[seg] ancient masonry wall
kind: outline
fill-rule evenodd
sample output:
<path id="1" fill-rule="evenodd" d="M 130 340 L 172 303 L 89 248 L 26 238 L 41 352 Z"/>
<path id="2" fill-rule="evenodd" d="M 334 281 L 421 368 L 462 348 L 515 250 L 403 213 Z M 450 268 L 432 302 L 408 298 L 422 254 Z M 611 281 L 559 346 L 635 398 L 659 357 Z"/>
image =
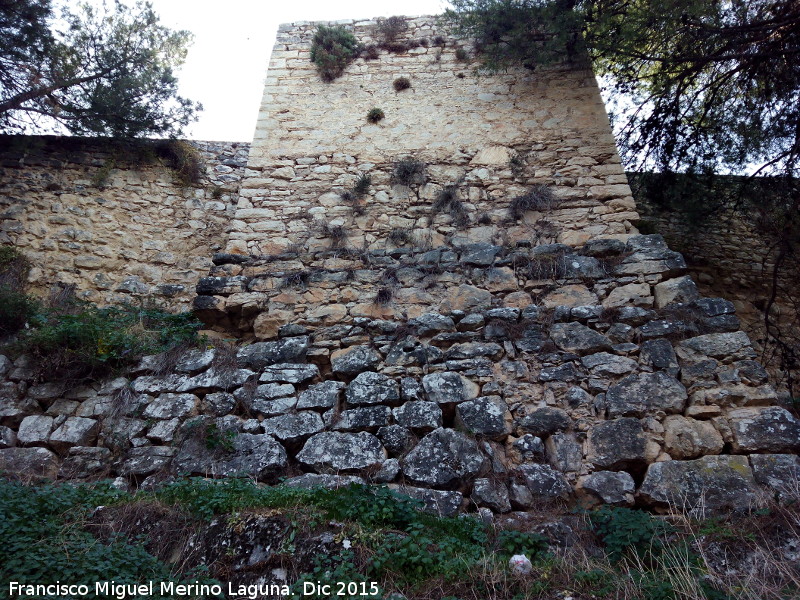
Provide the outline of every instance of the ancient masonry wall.
<path id="1" fill-rule="evenodd" d="M 309 56 L 315 24 L 300 23 L 281 26 L 269 65 L 261 110 L 248 165 L 250 176 L 245 180 L 226 250 L 246 254 L 275 254 L 297 244 L 309 250 L 327 245 L 314 221 L 346 227 L 349 247 L 383 248 L 392 229 L 406 230 L 435 248 L 451 237 L 477 241 L 530 239 L 539 235 L 575 246 L 594 236 L 630 233 L 637 216 L 594 77 L 590 69 L 558 68 L 475 76 L 475 61 L 457 58 L 463 52 L 474 54 L 468 41 L 445 38 L 432 16 L 407 20 L 408 28 L 384 49 L 376 49 L 377 59 L 357 58 L 335 82 L 324 83 Z M 561 202 L 549 214 L 529 213 L 523 223 L 504 224 L 510 200 L 535 182 L 553 186 Z M 456 184 L 473 226 L 463 234 L 456 233 L 450 216 L 432 213 L 431 206 L 441 187 Z M 390 184 L 391 163 L 409 154 L 427 163 L 427 183 L 416 193 Z M 362 175 L 371 175 L 372 185 L 356 214 L 339 196 Z M 385 42 L 372 21 L 342 21 L 366 47 Z M 367 112 L 374 108 L 382 109 L 386 117 L 374 125 L 367 121 Z M 412 87 L 395 92 L 394 80 L 406 76 Z M 553 222 L 560 228 L 555 234 L 547 226 Z"/>
<path id="2" fill-rule="evenodd" d="M 312 24 L 283 25 L 266 84 L 265 105 L 227 244 L 198 284 L 194 307 L 211 328 L 240 334 L 244 345 L 190 351 L 170 370 L 164 357 L 148 357 L 126 377 L 75 389 L 37 382 L 31 359 L 0 360 L 0 469 L 28 476 L 83 478 L 111 475 L 128 485 L 149 486 L 177 475 L 247 475 L 268 483 L 286 475 L 291 485 L 336 485 L 348 481 L 371 481 L 405 489 L 441 512 L 482 509 L 501 513 L 539 508 L 546 502 L 601 503 L 715 511 L 756 505 L 763 493 L 776 494 L 800 475 L 800 421 L 780 405 L 728 300 L 701 297 L 681 255 L 669 249 L 660 235 L 638 235 L 631 223 L 637 217 L 592 76 L 586 71 L 562 69 L 472 79 L 471 65 L 455 60 L 459 40 L 437 41 L 431 18 L 410 19 L 403 46 L 385 44 L 375 60 L 354 62 L 338 81 L 322 83 L 308 57 Z M 512 219 L 508 205 L 534 182 L 553 187 L 561 201 Z M 427 163 L 427 183 L 403 188 L 389 182 L 393 162 L 409 154 Z M 452 214 L 433 214 L 432 202 L 444 186 L 453 184 L 470 220 L 455 227 Z M 373 176 L 369 192 L 354 209 L 341 195 L 363 172 Z M 374 34 L 374 22 L 345 23 L 367 44 Z M 377 125 L 366 124 L 365 114 L 372 107 L 382 108 L 387 117 Z M 401 74 L 411 78 L 412 88 L 395 93 L 393 79 Z"/>
<path id="3" fill-rule="evenodd" d="M 209 271 L 211 253 L 224 247 L 227 228 L 235 206 L 240 181 L 245 169 L 250 144 L 222 142 L 192 142 L 204 163 L 201 183 L 187 187 L 176 183 L 173 171 L 151 159 L 138 166 L 131 164 L 123 148 L 102 140 L 49 137 L 27 137 L 0 136 L 0 244 L 14 243 L 33 263 L 30 279 L 31 290 L 45 296 L 55 283 L 74 284 L 80 297 L 101 304 L 152 296 L 175 309 L 188 309 L 199 277 Z"/>
<path id="4" fill-rule="evenodd" d="M 663 235 L 670 246 L 684 255 L 688 271 L 704 295 L 723 296 L 734 303 L 744 331 L 750 336 L 759 358 L 770 374 L 770 380 L 783 392 L 788 393 L 785 383 L 787 365 L 781 362 L 781 354 L 773 344 L 767 341 L 763 312 L 773 286 L 773 273 L 775 250 L 753 224 L 730 210 L 720 208 L 713 214 L 703 217 L 701 222 L 679 211 L 666 209 L 644 198 L 639 198 L 636 203 L 642 215 L 655 231 Z M 778 290 L 772 312 L 785 340 L 796 345 L 800 339 L 800 323 L 798 319 L 797 280 L 800 264 L 791 257 L 781 272 L 777 282 Z M 795 368 L 794 380 L 800 375 Z"/>

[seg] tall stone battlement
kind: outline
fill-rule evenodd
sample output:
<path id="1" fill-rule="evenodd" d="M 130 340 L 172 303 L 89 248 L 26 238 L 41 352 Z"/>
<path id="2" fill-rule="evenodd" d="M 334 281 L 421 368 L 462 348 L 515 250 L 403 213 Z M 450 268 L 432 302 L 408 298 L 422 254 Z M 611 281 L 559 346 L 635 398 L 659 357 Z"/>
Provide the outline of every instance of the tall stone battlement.
<path id="1" fill-rule="evenodd" d="M 413 231 L 417 239 L 435 247 L 457 238 L 476 242 L 528 240 L 542 236 L 574 246 L 596 236 L 625 235 L 633 231 L 631 222 L 638 219 L 594 76 L 589 68 L 564 66 L 532 71 L 520 68 L 503 73 L 476 75 L 471 42 L 448 37 L 431 16 L 406 20 L 407 28 L 389 44 L 373 20 L 343 22 L 366 49 L 334 82 L 324 82 L 309 57 L 315 24 L 301 23 L 281 25 L 269 65 L 261 110 L 237 209 L 229 236 L 227 252 L 262 255 L 281 253 L 289 247 L 324 248 L 328 244 L 313 225 L 314 220 L 346 228 L 349 247 L 385 249 L 390 232 L 397 229 Z M 533 184 L 551 185 L 559 202 L 549 211 L 528 213 L 520 222 L 506 223 L 508 205 Z M 409 155 L 426 164 L 426 181 L 415 190 L 392 184 L 392 164 Z M 456 185 L 469 222 L 456 229 L 451 216 L 431 210 L 441 188 Z M 371 186 L 356 211 L 340 198 L 362 174 L 371 177 Z M 386 117 L 377 123 L 369 123 L 367 113 L 377 107 Z M 396 92 L 393 82 L 400 77 L 408 78 L 411 87 Z"/>

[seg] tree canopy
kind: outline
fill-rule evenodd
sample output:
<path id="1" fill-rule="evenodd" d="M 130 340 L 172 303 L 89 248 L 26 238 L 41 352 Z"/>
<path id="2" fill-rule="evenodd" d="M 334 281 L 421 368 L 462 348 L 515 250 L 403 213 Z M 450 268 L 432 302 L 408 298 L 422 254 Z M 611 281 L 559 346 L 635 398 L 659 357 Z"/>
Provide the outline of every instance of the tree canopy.
<path id="1" fill-rule="evenodd" d="M 10 132 L 67 131 L 74 134 L 121 137 L 172 136 L 181 134 L 184 127 L 193 120 L 201 106 L 178 95 L 174 69 L 183 63 L 191 34 L 185 31 L 173 31 L 161 25 L 150 4 L 141 1 L 131 8 L 117 1 L 110 7 L 97 8 L 83 3 L 76 8 L 54 7 L 51 0 L 0 0 L 0 129 Z"/>
<path id="2" fill-rule="evenodd" d="M 797 175 L 800 168 L 800 2 L 791 0 L 451 0 L 454 8 L 446 14 L 459 32 L 475 37 L 488 67 L 496 69 L 515 63 L 531 68 L 564 60 L 578 60 L 587 56 L 613 89 L 613 98 L 623 103 L 625 123 L 618 138 L 623 156 L 631 166 L 647 165 L 665 170 L 757 172 L 764 174 Z"/>

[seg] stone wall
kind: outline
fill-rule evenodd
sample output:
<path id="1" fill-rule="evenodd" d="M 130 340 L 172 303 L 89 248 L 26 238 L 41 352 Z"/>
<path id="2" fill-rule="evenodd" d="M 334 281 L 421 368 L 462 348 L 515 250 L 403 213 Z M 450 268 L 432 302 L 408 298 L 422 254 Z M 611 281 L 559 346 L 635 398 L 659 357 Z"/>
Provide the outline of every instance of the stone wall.
<path id="1" fill-rule="evenodd" d="M 760 361 L 767 367 L 772 382 L 781 392 L 788 393 L 787 376 L 791 369 L 795 386 L 800 377 L 797 364 L 791 366 L 783 360 L 781 350 L 767 337 L 763 314 L 773 288 L 773 271 L 776 254 L 774 244 L 754 224 L 755 214 L 746 215 L 723 204 L 709 214 L 697 215 L 654 202 L 642 193 L 637 193 L 637 207 L 648 227 L 664 236 L 670 247 L 682 253 L 686 259 L 688 271 L 704 295 L 721 296 L 732 301 L 742 322 L 742 327 L 752 340 Z M 800 350 L 800 299 L 797 294 L 800 263 L 790 257 L 785 266 L 779 271 L 775 302 L 772 308 L 773 321 L 780 327 L 783 340 Z"/>
<path id="2" fill-rule="evenodd" d="M 249 148 L 247 143 L 193 142 L 205 165 L 200 184 L 184 186 L 176 182 L 174 172 L 157 157 L 132 155 L 132 150 L 143 150 L 137 145 L 132 148 L 117 142 L 73 138 L 0 136 L 0 244 L 14 243 L 34 263 L 29 282 L 33 291 L 45 295 L 55 283 L 74 284 L 80 297 L 101 304 L 149 296 L 156 297 L 175 309 L 187 309 L 199 277 L 209 269 L 211 253 L 224 246 L 228 223 L 232 215 Z"/>
<path id="3" fill-rule="evenodd" d="M 476 62 L 468 57 L 459 61 L 459 51 L 474 55 L 470 42 L 447 37 L 436 25 L 434 16 L 407 20 L 407 29 L 388 45 L 376 30 L 376 21 L 341 21 L 369 49 L 345 69 L 343 76 L 327 84 L 309 58 L 315 24 L 301 23 L 281 25 L 267 74 L 263 100 L 248 167 L 226 251 L 260 255 L 276 254 L 296 245 L 311 250 L 327 246 L 319 223 L 344 227 L 349 247 L 381 249 L 392 230 L 406 231 L 435 248 L 455 236 L 481 242 L 541 238 L 577 245 L 594 236 L 631 233 L 636 214 L 593 73 L 587 68 L 562 66 L 532 72 L 522 69 L 495 75 L 475 75 Z M 510 201 L 536 183 L 553 187 L 558 199 L 551 211 L 532 211 L 520 222 L 506 223 Z M 426 182 L 416 190 L 391 184 L 392 163 L 409 154 L 427 164 Z M 431 208 L 440 190 L 447 185 L 456 185 L 471 226 L 460 234 L 446 210 L 438 214 Z M 362 174 L 372 177 L 369 192 L 353 206 L 340 197 Z M 386 117 L 374 125 L 365 118 L 371 108 L 380 108 Z M 407 76 L 412 87 L 395 92 L 394 80 Z"/>
<path id="4" fill-rule="evenodd" d="M 0 468 L 22 475 L 70 478 L 118 476 L 120 485 L 147 486 L 187 473 L 217 477 L 243 474 L 268 483 L 286 475 L 292 485 L 338 484 L 356 479 L 401 487 L 443 513 L 476 508 L 502 513 L 560 502 L 706 510 L 747 509 L 799 476 L 800 421 L 780 406 L 730 301 L 703 297 L 687 273 L 685 260 L 657 235 L 639 235 L 631 223 L 638 218 L 590 72 L 565 68 L 473 78 L 470 64 L 458 61 L 467 42 L 437 37 L 431 18 L 412 19 L 402 39 L 375 50 L 378 58 L 356 60 L 336 82 L 323 83 L 307 56 L 312 24 L 282 26 L 266 84 L 265 103 L 224 252 L 213 253 L 213 266 L 197 285 L 193 308 L 213 329 L 242 338 L 236 346 L 191 351 L 170 368 L 166 357 L 148 357 L 126 377 L 73 389 L 35 382 L 29 359 L 1 360 Z M 393 186 L 390 175 L 398 158 L 411 155 L 425 163 L 426 180 Z M 511 215 L 511 203 L 537 183 L 553 189 L 556 199 Z M 361 175 L 371 175 L 369 190 L 362 198 L 344 194 Z M 347 23 L 366 45 L 375 33 L 373 22 Z M 371 107 L 383 108 L 387 118 L 372 126 L 364 117 Z M 392 80 L 406 74 L 413 87 L 395 93 Z"/>
<path id="5" fill-rule="evenodd" d="M 164 357 L 147 357 L 129 376 L 69 390 L 57 383 L 36 384 L 29 359 L 0 360 L 0 439 L 0 468 L 20 475 L 69 478 L 120 477 L 120 485 L 151 486 L 177 475 L 246 475 L 268 483 L 288 475 L 290 485 L 332 485 L 365 480 L 403 488 L 445 514 L 477 507 L 501 513 L 540 507 L 544 502 L 597 503 L 716 511 L 754 507 L 765 490 L 775 494 L 799 475 L 800 422 L 780 406 L 729 301 L 700 297 L 680 255 L 668 249 L 660 236 L 633 236 L 626 242 L 599 238 L 575 250 L 560 244 L 525 249 L 546 292 L 535 301 L 529 291 L 469 283 L 439 291 L 414 318 L 389 311 L 325 325 L 323 320 L 291 319 L 266 340 L 234 348 L 190 351 L 164 374 Z M 498 247 L 479 247 L 440 257 L 441 277 L 474 276 L 492 269 L 484 263 L 510 260 Z M 309 289 L 348 286 L 340 270 L 309 282 Z M 399 284 L 424 289 L 414 278 L 423 262 L 414 267 L 395 267 Z"/>

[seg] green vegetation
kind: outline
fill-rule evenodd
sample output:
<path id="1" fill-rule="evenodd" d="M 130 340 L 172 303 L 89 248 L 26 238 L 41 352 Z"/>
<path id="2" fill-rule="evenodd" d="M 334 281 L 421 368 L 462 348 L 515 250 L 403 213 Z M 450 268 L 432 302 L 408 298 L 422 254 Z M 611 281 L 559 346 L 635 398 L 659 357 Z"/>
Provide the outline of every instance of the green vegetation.
<path id="1" fill-rule="evenodd" d="M 383 110 L 379 108 L 373 108 L 368 111 L 366 118 L 368 122 L 373 123 L 371 124 L 376 124 L 385 118 L 385 114 Z"/>
<path id="2" fill-rule="evenodd" d="M 184 127 L 194 120 L 201 106 L 178 95 L 178 83 L 173 71 L 183 63 L 192 35 L 187 31 L 173 31 L 163 26 L 149 3 L 139 2 L 132 6 L 120 2 L 101 5 L 86 3 L 57 3 L 52 0 L 16 0 L 0 3 L 0 75 L 0 129 L 10 132 L 34 129 L 52 131 L 54 125 L 62 131 L 80 135 L 119 137 L 163 137 L 180 135 Z"/>
<path id="3" fill-rule="evenodd" d="M 94 593 L 94 582 L 113 579 L 118 583 L 138 583 L 149 580 L 162 581 L 182 581 L 173 572 L 171 567 L 147 552 L 142 543 L 115 537 L 104 542 L 93 535 L 85 525 L 91 513 L 99 506 L 105 506 L 131 500 L 129 496 L 107 485 L 84 486 L 78 485 L 46 485 L 34 488 L 0 479 L 0 535 L 4 541 L 0 548 L 0 577 L 4 582 L 15 581 L 28 584 L 52 584 L 56 580 L 71 584 L 85 584 Z M 184 573 L 186 580 L 208 583 L 213 582 L 199 572 Z"/>
<path id="4" fill-rule="evenodd" d="M 404 76 L 401 76 L 394 80 L 393 85 L 394 89 L 398 92 L 411 88 L 411 82 L 409 78 Z"/>
<path id="5" fill-rule="evenodd" d="M 122 368 L 133 363 L 144 355 L 165 352 L 177 346 L 196 343 L 201 323 L 188 313 L 172 314 L 151 305 L 120 305 L 103 308 L 75 299 L 72 286 L 64 288 L 44 302 L 24 292 L 24 283 L 29 267 L 28 260 L 14 248 L 7 246 L 0 249 L 0 334 L 15 337 L 7 340 L 3 351 L 13 355 L 28 354 L 35 358 L 39 375 L 43 379 L 73 381 L 90 376 L 99 376 Z"/>
<path id="6" fill-rule="evenodd" d="M 388 18 L 380 20 L 376 26 L 376 33 L 382 38 L 383 42 L 393 42 L 397 37 L 399 35 L 408 29 L 408 25 L 405 18 L 401 16 L 393 16 Z"/>
<path id="7" fill-rule="evenodd" d="M 7 581 L 43 582 L 57 572 L 61 581 L 81 582 L 96 579 L 130 582 L 142 579 L 224 581 L 230 578 L 225 556 L 206 566 L 184 556 L 169 567 L 147 551 L 158 547 L 159 529 L 143 527 L 148 515 L 168 521 L 171 536 L 201 534 L 213 523 L 230 528 L 232 535 L 247 534 L 243 528 L 253 519 L 271 519 L 278 527 L 275 540 L 260 540 L 274 549 L 267 562 L 247 569 L 272 569 L 276 563 L 288 569 L 288 581 L 299 595 L 303 582 L 362 582 L 367 586 L 364 598 L 384 598 L 394 592 L 419 600 L 548 599 L 570 595 L 576 598 L 674 600 L 776 600 L 797 597 L 800 569 L 771 554 L 797 531 L 797 507 L 785 507 L 711 523 L 677 520 L 671 524 L 646 512 L 608 507 L 571 520 L 577 540 L 566 547 L 550 546 L 539 533 L 493 527 L 474 517 L 441 518 L 422 511 L 422 503 L 383 487 L 353 485 L 335 490 L 258 485 L 245 479 L 187 479 L 170 482 L 158 490 L 127 494 L 102 484 L 25 486 L 0 480 L 0 532 L 5 542 L 0 551 L 0 577 Z M 747 554 L 756 553 L 763 577 L 753 581 L 746 568 L 740 575 L 712 570 L 703 557 L 710 546 L 734 557 L 744 543 Z M 524 554 L 534 563 L 531 575 L 511 577 L 507 561 L 513 554 Z M 100 504 L 111 513 L 118 536 L 109 536 L 92 512 Z M 314 548 L 323 533 L 334 542 L 309 555 L 303 548 Z M 130 542 L 145 530 L 150 537 Z"/>
<path id="8" fill-rule="evenodd" d="M 30 268 L 29 262 L 14 246 L 0 246 L 0 336 L 13 334 L 23 328 L 25 324 L 37 311 L 39 307 L 38 302 L 32 297 L 24 293 L 27 278 Z"/>
<path id="9" fill-rule="evenodd" d="M 122 305 L 100 308 L 88 303 L 70 300 L 60 306 L 43 308 L 30 318 L 29 327 L 12 346 L 14 351 L 33 355 L 41 366 L 41 375 L 50 378 L 78 378 L 101 375 L 133 363 L 144 355 L 164 352 L 177 345 L 196 342 L 200 323 L 190 313 L 172 314 L 153 307 Z"/>
<path id="10" fill-rule="evenodd" d="M 341 76 L 347 66 L 360 52 L 360 47 L 355 37 L 342 26 L 328 27 L 321 24 L 313 35 L 310 59 L 317 67 L 323 81 L 330 82 Z"/>

